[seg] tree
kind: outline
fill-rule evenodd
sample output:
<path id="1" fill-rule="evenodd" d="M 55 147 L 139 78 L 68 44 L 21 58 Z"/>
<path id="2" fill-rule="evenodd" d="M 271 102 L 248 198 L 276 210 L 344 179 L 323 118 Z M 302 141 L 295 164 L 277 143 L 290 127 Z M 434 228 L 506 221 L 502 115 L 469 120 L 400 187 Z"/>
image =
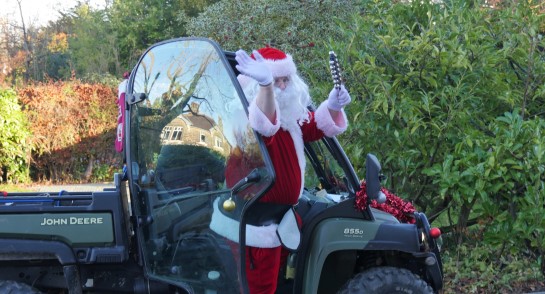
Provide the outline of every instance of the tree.
<path id="1" fill-rule="evenodd" d="M 0 41 L 1 39 L 0 48 L 0 64 L 1 68 L 0 73 L 0 86 L 4 86 L 8 84 L 8 82 L 11 71 L 10 60 L 11 62 L 10 53 L 10 47 L 12 37 L 11 36 L 11 32 L 9 28 L 9 23 L 7 18 L 0 18 Z"/>
<path id="2" fill-rule="evenodd" d="M 313 83 L 329 80 L 328 65 L 328 51 L 332 48 L 327 45 L 327 41 L 338 42 L 340 37 L 336 22 L 339 21 L 338 17 L 360 11 L 360 5 L 351 1 L 328 0 L 320 1 L 245 0 L 241 1 L 222 1 L 210 6 L 199 16 L 190 19 L 187 25 L 188 35 L 209 38 L 219 43 L 226 50 L 235 51 L 241 48 L 247 50 L 257 49 L 267 45 L 276 47 L 293 55 L 300 72 Z M 328 90 L 318 91 L 321 97 L 325 97 Z M 317 74 L 310 75 L 310 71 Z"/>
<path id="3" fill-rule="evenodd" d="M 25 83 L 29 81 L 29 75 L 30 67 L 33 57 L 32 43 L 30 42 L 30 38 L 28 34 L 23 15 L 22 7 L 21 6 L 21 1 L 23 0 L 16 0 L 19 10 L 21 21 L 21 28 L 23 36 L 23 49 L 25 53 L 25 65 L 26 69 L 23 74 L 24 79 Z"/>
<path id="4" fill-rule="evenodd" d="M 62 51 L 57 44 L 55 51 L 49 51 L 49 44 L 58 34 L 62 35 L 69 31 L 65 24 L 66 17 L 42 27 L 37 27 L 31 24 L 27 27 L 24 21 L 22 26 L 15 20 L 7 18 L 0 23 L 1 37 L 0 36 L 3 57 L 2 72 L 0 78 L 8 85 L 24 86 L 29 81 L 41 81 L 45 78 L 51 78 L 56 79 L 65 77 L 70 78 L 70 70 L 67 65 L 68 61 L 66 52 L 66 48 Z M 63 76 L 62 70 L 68 74 Z M 21 16 L 24 12 L 20 10 Z"/>
<path id="5" fill-rule="evenodd" d="M 61 17 L 55 21 L 51 21 L 46 25 L 35 30 L 34 37 L 35 42 L 34 49 L 35 52 L 32 67 L 32 79 L 35 81 L 44 81 L 50 79 L 54 80 L 69 79 L 72 77 L 72 63 L 69 52 L 69 37 L 73 29 L 73 19 L 68 13 L 60 12 Z"/>
<path id="6" fill-rule="evenodd" d="M 137 60 L 143 51 L 156 42 L 172 38 L 186 36 L 185 22 L 187 17 L 194 15 L 201 11 L 211 3 L 217 2 L 217 0 L 207 0 L 203 1 L 189 0 L 154 0 L 150 1 L 146 0 L 115 0 L 109 10 L 108 17 L 112 24 L 112 29 L 115 33 L 117 42 L 120 49 L 120 59 L 123 65 L 129 67 L 135 64 Z"/>
<path id="7" fill-rule="evenodd" d="M 70 18 L 72 22 L 72 30 L 68 35 L 68 50 L 74 69 L 78 77 L 88 78 L 94 75 L 98 76 L 110 73 L 116 74 L 122 71 L 120 62 L 118 42 L 111 26 L 111 22 L 106 18 L 106 11 L 102 10 L 93 10 L 89 5 L 80 3 L 81 4 L 71 9 Z"/>
<path id="8" fill-rule="evenodd" d="M 22 33 L 17 23 L 6 18 L 0 22 L 1 36 L 2 62 L 2 70 L 1 75 L 3 83 L 10 85 L 23 84 L 23 76 L 27 69 L 26 64 L 27 55 L 23 49 L 22 40 Z"/>

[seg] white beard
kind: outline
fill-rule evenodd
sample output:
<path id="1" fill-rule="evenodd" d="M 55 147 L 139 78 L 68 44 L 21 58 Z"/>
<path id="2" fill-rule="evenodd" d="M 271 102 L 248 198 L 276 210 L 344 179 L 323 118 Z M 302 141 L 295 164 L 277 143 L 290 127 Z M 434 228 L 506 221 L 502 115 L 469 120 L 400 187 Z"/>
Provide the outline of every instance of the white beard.
<path id="1" fill-rule="evenodd" d="M 280 113 L 280 126 L 285 130 L 289 131 L 300 127 L 304 123 L 309 121 L 309 114 L 307 108 L 308 104 L 310 101 L 306 85 L 302 86 L 298 84 L 296 80 L 292 79 L 284 90 L 278 88 L 274 88 L 274 94 L 278 104 Z"/>
<path id="2" fill-rule="evenodd" d="M 299 129 L 302 124 L 310 121 L 309 114 L 307 108 L 311 103 L 308 87 L 300 77 L 296 74 L 291 76 L 286 88 L 283 91 L 278 88 L 274 87 L 274 95 L 279 107 L 280 115 L 280 125 L 283 129 L 288 131 L 292 130 Z M 254 80 L 248 77 L 243 76 L 239 76 L 239 80 L 244 89 L 245 95 L 250 101 L 254 99 L 260 90 L 259 84 Z"/>

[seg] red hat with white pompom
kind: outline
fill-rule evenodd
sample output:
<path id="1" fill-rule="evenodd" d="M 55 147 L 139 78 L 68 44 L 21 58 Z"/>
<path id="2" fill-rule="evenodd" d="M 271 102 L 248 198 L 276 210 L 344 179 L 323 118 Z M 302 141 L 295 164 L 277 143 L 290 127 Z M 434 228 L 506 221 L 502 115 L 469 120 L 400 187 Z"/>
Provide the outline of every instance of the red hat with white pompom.
<path id="1" fill-rule="evenodd" d="M 296 66 L 291 55 L 287 54 L 280 50 L 272 47 L 265 47 L 257 50 L 262 56 L 265 60 L 266 65 L 268 66 L 272 73 L 273 77 L 283 77 L 292 75 L 296 73 Z M 251 58 L 256 59 L 252 53 Z"/>

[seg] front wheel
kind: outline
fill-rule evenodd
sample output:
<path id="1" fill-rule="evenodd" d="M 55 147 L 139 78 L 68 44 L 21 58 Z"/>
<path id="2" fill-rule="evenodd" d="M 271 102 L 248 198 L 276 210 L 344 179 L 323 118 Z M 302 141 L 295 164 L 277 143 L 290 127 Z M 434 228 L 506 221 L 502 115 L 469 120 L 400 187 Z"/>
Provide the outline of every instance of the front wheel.
<path id="1" fill-rule="evenodd" d="M 434 293 L 433 289 L 423 280 L 418 276 L 406 269 L 391 267 L 375 267 L 360 273 L 346 283 L 338 293 L 339 294 L 348 294 L 365 293 L 384 294 L 407 293 L 417 293 L 421 294 Z"/>

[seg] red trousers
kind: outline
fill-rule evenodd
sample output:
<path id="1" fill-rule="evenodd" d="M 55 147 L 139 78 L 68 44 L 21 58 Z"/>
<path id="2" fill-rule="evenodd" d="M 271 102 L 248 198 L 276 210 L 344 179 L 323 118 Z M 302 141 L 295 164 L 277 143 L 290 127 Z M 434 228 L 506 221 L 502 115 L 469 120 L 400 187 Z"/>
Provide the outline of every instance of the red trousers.
<path id="1" fill-rule="evenodd" d="M 274 294 L 276 290 L 277 286 L 279 272 L 281 267 L 285 267 L 289 251 L 281 246 L 273 248 L 259 248 L 246 246 L 245 263 L 245 268 L 250 294 Z M 229 240 L 229 243 L 234 255 L 238 256 L 239 245 Z M 299 215 L 297 213 L 296 216 L 299 227 L 301 227 L 302 221 Z"/>
<path id="2" fill-rule="evenodd" d="M 276 290 L 281 261 L 281 257 L 285 259 L 284 249 L 280 246 L 275 248 L 268 248 L 246 247 L 245 268 L 250 294 L 274 294 Z M 229 244 L 237 262 L 239 258 L 237 258 L 239 250 L 238 244 L 230 241 Z"/>
<path id="3" fill-rule="evenodd" d="M 286 266 L 287 258 L 289 254 L 288 250 L 281 246 L 274 248 L 266 248 L 246 247 L 246 273 L 250 294 L 274 294 L 277 287 L 278 277 L 280 269 Z M 296 214 L 297 221 L 300 229 L 302 226 L 302 220 L 298 213 Z"/>
<path id="4" fill-rule="evenodd" d="M 266 248 L 246 247 L 246 272 L 250 294 L 274 294 L 276 290 L 279 271 L 280 270 L 282 246 L 274 248 Z"/>

